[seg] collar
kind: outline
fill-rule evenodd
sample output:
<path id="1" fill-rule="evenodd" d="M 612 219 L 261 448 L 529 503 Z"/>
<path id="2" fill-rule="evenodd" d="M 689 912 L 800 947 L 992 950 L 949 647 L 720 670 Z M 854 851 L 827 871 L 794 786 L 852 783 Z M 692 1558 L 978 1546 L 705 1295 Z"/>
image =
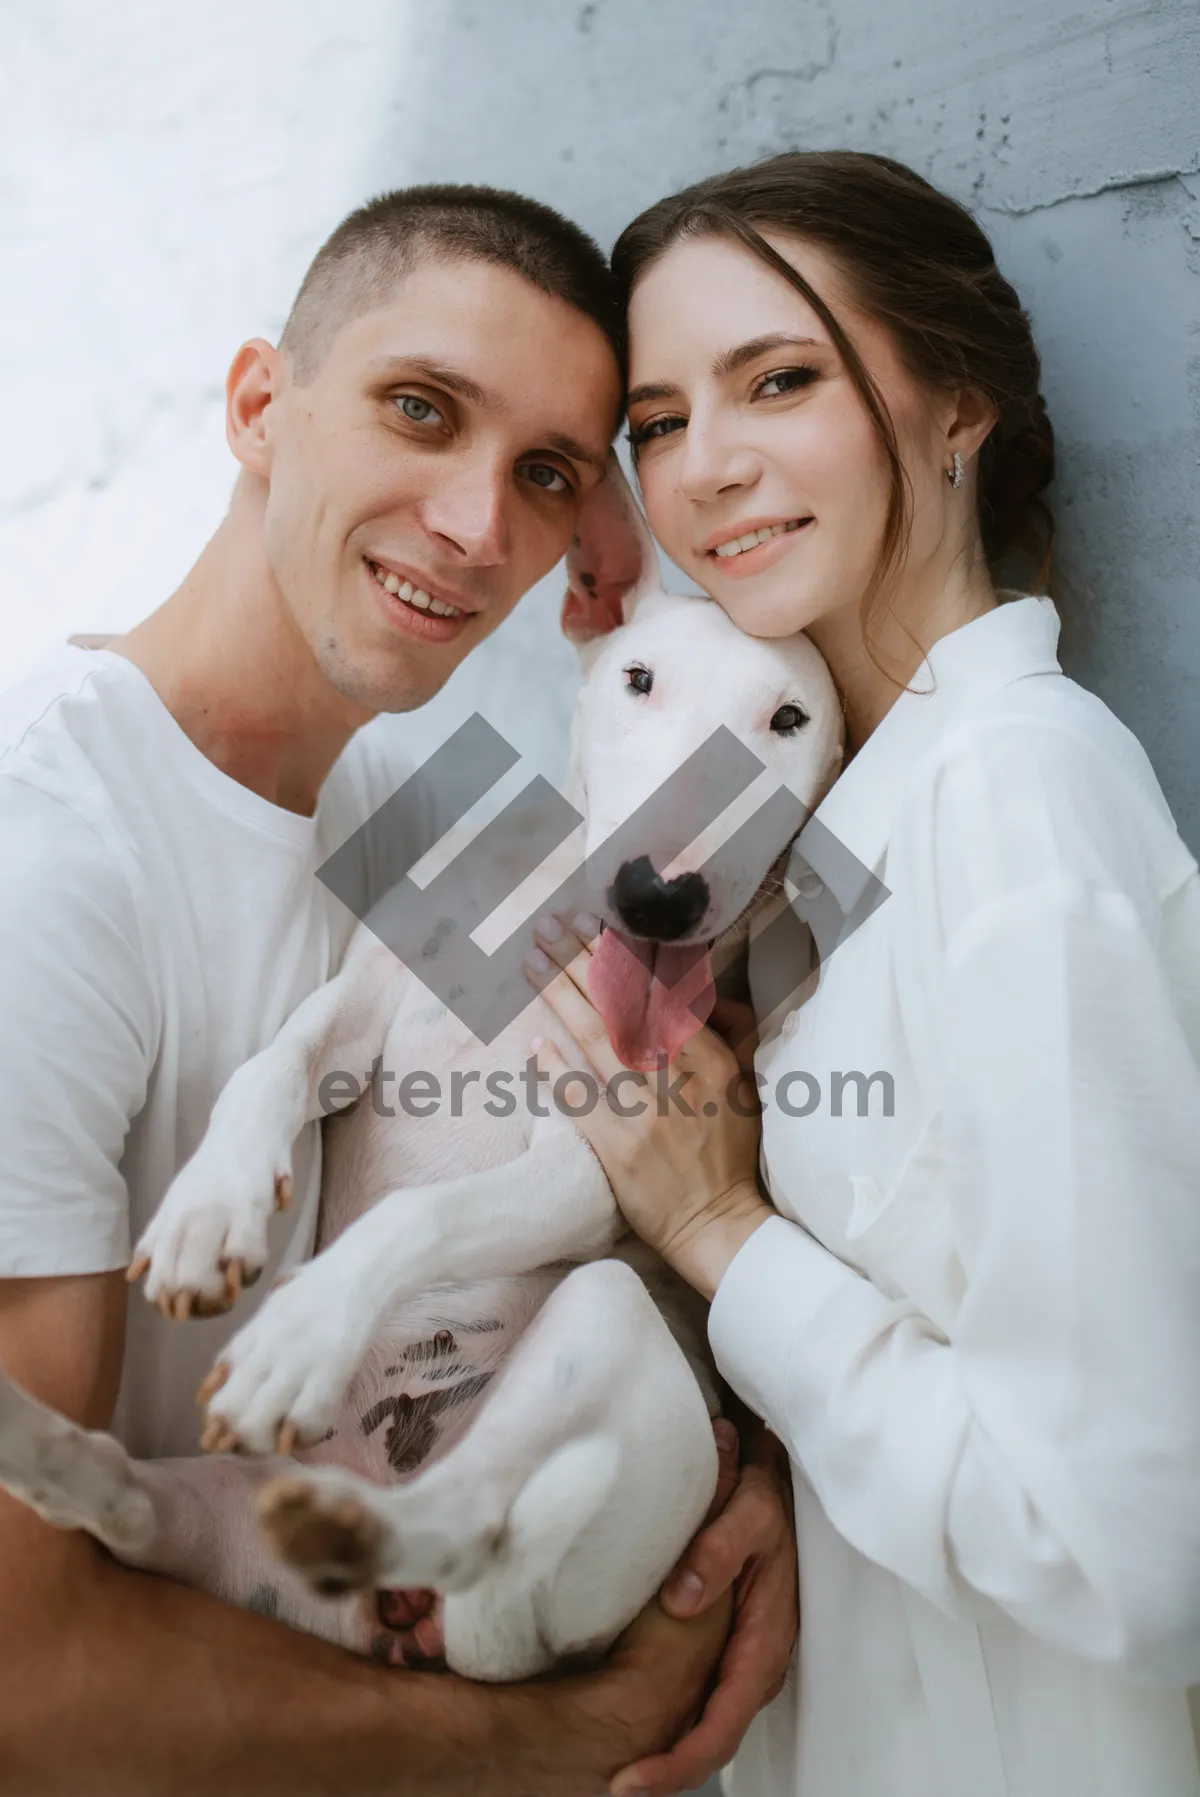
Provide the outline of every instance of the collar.
<path id="1" fill-rule="evenodd" d="M 1056 652 L 1061 620 L 1050 597 L 1011 595 L 1001 592 L 1001 604 L 935 642 L 904 691 L 831 788 L 796 841 L 802 859 L 819 872 L 836 891 L 849 877 L 852 887 L 854 860 L 865 870 L 879 871 L 897 809 L 914 770 L 968 704 L 1031 675 L 1062 672 Z"/>

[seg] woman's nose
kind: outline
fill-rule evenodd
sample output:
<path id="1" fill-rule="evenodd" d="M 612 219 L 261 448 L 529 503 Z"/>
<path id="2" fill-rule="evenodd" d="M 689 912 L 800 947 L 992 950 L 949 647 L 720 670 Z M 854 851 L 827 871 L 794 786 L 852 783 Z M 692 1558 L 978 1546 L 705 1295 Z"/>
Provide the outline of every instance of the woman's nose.
<path id="1" fill-rule="evenodd" d="M 713 425 L 698 425 L 694 419 L 689 423 L 679 475 L 679 487 L 684 496 L 699 503 L 711 502 L 730 490 L 752 487 L 759 475 L 759 460 L 751 447 L 732 433 Z"/>

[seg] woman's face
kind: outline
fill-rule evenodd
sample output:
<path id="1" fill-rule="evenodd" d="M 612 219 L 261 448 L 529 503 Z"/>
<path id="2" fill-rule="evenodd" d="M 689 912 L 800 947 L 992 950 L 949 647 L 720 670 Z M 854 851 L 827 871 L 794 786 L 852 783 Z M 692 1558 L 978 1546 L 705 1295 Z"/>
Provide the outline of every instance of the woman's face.
<path id="1" fill-rule="evenodd" d="M 887 457 L 868 412 L 825 327 L 802 295 L 744 246 L 724 236 L 678 241 L 651 266 L 632 294 L 630 427 L 647 515 L 664 550 L 750 634 L 768 637 L 788 635 L 861 601 L 875 570 L 887 514 L 891 478 Z M 954 396 L 928 395 L 905 373 L 887 330 L 855 308 L 835 262 L 798 238 L 762 233 L 826 301 L 850 337 L 891 415 L 903 464 L 912 486 L 913 527 L 902 580 L 945 547 L 949 525 L 946 430 L 954 414 Z M 746 548 L 746 537 L 766 531 L 771 535 Z"/>

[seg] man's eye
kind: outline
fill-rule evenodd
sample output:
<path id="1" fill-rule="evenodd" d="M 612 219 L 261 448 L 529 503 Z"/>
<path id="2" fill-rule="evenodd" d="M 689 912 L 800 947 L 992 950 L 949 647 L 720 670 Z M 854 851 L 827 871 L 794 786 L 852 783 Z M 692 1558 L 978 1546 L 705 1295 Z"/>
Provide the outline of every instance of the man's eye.
<path id="1" fill-rule="evenodd" d="M 423 423 L 433 420 L 439 423 L 444 423 L 442 415 L 430 401 L 417 394 L 404 394 L 399 396 L 397 402 L 403 414 L 413 422 Z"/>
<path id="2" fill-rule="evenodd" d="M 559 470 L 550 465 L 532 463 L 523 465 L 523 471 L 533 483 L 548 492 L 562 493 L 571 492 L 571 485 Z"/>
<path id="3" fill-rule="evenodd" d="M 653 684 L 653 674 L 651 670 L 638 666 L 633 666 L 625 670 L 628 690 L 636 693 L 645 695 L 651 691 Z"/>

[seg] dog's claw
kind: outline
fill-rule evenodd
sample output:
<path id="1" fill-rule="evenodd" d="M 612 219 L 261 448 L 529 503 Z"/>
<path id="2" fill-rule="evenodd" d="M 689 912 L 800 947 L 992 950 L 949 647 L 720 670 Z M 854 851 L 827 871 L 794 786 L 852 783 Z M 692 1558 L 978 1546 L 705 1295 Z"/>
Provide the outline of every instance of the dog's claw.
<path id="1" fill-rule="evenodd" d="M 291 1173 L 285 1172 L 276 1175 L 275 1182 L 275 1188 L 276 1208 L 281 1211 L 287 1209 L 293 1198 L 293 1179 Z"/>
<path id="2" fill-rule="evenodd" d="M 295 1423 L 289 1420 L 282 1423 L 278 1431 L 277 1444 L 277 1451 L 280 1456 L 289 1457 L 293 1455 L 297 1441 L 298 1431 Z"/>
<path id="3" fill-rule="evenodd" d="M 151 1263 L 150 1256 L 143 1254 L 138 1254 L 127 1268 L 125 1274 L 125 1278 L 128 1283 L 134 1283 L 141 1279 L 149 1269 Z"/>
<path id="4" fill-rule="evenodd" d="M 230 1376 L 231 1369 L 227 1362 L 218 1362 L 204 1380 L 197 1394 L 197 1404 L 202 1407 L 224 1386 Z"/>

